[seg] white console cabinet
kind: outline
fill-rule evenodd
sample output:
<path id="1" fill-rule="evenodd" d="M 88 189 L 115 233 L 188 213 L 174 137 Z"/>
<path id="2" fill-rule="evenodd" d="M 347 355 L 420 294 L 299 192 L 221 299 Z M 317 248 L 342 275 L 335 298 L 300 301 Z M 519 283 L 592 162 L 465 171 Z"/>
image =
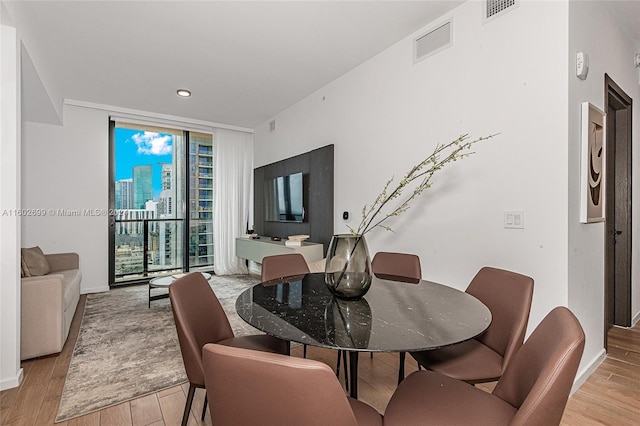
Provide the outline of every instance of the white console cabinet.
<path id="1" fill-rule="evenodd" d="M 264 257 L 273 255 L 297 253 L 302 254 L 306 261 L 310 263 L 321 260 L 324 256 L 323 245 L 318 243 L 304 242 L 299 246 L 285 246 L 285 239 L 278 241 L 272 241 L 270 237 L 260 236 L 259 239 L 244 238 L 240 237 L 236 238 L 236 256 L 245 259 L 261 264 Z"/>

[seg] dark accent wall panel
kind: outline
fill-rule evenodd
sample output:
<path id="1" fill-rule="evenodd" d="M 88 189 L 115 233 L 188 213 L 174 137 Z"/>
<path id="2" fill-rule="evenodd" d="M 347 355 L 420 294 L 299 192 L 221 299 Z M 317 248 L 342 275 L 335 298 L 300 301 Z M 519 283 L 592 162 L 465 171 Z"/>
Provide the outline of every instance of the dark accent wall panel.
<path id="1" fill-rule="evenodd" d="M 290 235 L 305 234 L 310 236 L 309 241 L 323 244 L 325 253 L 332 235 L 334 227 L 333 221 L 334 215 L 334 145 L 330 145 L 254 169 L 254 231 L 260 235 L 269 236 L 278 236 L 285 238 Z M 303 192 L 305 212 L 305 219 L 303 223 L 273 222 L 265 221 L 264 204 L 264 182 L 279 176 L 285 176 L 298 172 L 303 172 Z"/>

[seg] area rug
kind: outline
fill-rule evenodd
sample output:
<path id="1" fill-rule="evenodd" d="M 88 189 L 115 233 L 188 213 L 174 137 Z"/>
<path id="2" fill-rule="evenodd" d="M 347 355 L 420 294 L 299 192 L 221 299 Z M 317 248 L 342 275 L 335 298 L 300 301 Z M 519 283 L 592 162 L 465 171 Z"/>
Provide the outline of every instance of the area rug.
<path id="1" fill-rule="evenodd" d="M 141 285 L 114 289 L 107 292 L 87 295 L 85 309 L 78 337 L 69 368 L 55 421 L 60 422 L 174 386 L 187 381 L 178 342 L 169 299 L 162 299 L 150 302 L 152 307 L 148 309 L 148 286 Z M 243 321 L 235 311 L 235 301 L 240 293 L 260 280 L 249 276 L 213 276 L 210 283 L 225 310 L 236 336 L 261 333 Z"/>

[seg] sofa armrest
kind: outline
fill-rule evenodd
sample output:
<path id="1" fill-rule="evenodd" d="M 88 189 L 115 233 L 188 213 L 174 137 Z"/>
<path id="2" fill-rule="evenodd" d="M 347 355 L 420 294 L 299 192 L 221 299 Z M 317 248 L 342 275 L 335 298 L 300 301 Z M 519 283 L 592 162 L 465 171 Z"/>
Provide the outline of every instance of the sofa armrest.
<path id="1" fill-rule="evenodd" d="M 45 257 L 49 265 L 51 272 L 75 269 L 79 269 L 79 255 L 76 253 L 56 253 L 54 254 L 46 254 Z"/>
<path id="2" fill-rule="evenodd" d="M 60 352 L 64 343 L 63 332 L 63 316 L 64 308 L 63 285 L 63 274 L 50 274 L 42 276 L 21 278 L 22 291 L 21 298 L 21 359 L 25 359 L 53 353 Z"/>

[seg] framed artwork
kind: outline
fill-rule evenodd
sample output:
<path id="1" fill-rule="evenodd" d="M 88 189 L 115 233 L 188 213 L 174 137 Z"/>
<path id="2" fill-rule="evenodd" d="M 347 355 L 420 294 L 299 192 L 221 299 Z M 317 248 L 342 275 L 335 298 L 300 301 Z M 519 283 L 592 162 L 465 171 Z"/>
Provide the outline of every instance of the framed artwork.
<path id="1" fill-rule="evenodd" d="M 606 134 L 605 123 L 605 114 L 600 110 L 588 102 L 583 102 L 581 112 L 581 199 L 580 222 L 585 223 L 600 222 L 605 220 L 605 187 L 604 183 L 605 167 L 605 138 Z"/>

